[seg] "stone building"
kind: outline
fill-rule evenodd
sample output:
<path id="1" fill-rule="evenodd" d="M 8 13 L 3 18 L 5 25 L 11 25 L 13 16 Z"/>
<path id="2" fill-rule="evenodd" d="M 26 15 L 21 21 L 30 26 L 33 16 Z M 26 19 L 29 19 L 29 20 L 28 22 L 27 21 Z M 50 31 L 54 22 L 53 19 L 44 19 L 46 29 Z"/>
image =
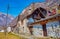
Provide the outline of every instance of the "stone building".
<path id="1" fill-rule="evenodd" d="M 47 13 L 48 11 L 46 9 L 48 7 L 45 2 L 44 3 L 32 3 L 31 5 L 26 8 L 25 8 L 19 16 L 17 17 L 17 19 L 14 20 L 17 20 L 14 23 L 12 22 L 13 24 L 11 26 L 15 26 L 15 28 L 13 29 L 13 31 L 19 33 L 19 34 L 30 34 L 30 35 L 36 35 L 36 34 L 34 34 L 32 31 L 33 31 L 33 29 L 35 29 L 35 28 L 33 28 L 34 25 L 38 25 L 38 24 L 41 24 L 42 25 L 42 29 L 43 29 L 43 35 L 42 36 L 47 36 L 47 29 L 46 29 L 46 25 L 48 22 L 51 22 L 51 21 L 59 21 L 60 20 L 60 14 L 57 14 L 57 15 L 56 14 L 52 16 L 47 16 Z M 28 19 L 31 19 L 31 20 Z M 32 22 L 31 21 L 32 20 Z M 38 30 L 36 29 L 36 30 Z M 37 32 L 39 32 L 37 31 Z M 41 30 L 42 31 L 42 30 Z M 35 32 L 35 31 L 34 32 Z"/>

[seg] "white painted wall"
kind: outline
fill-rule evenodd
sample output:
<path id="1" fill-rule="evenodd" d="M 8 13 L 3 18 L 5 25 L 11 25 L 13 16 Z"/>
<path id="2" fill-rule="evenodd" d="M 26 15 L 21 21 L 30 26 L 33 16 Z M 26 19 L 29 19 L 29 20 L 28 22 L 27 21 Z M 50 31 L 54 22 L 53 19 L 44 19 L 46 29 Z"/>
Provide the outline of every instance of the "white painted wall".
<path id="1" fill-rule="evenodd" d="M 11 27 L 7 27 L 7 32 L 11 32 Z"/>
<path id="2" fill-rule="evenodd" d="M 19 32 L 22 33 L 23 31 L 23 24 L 21 23 L 21 19 L 18 23 L 20 24 L 16 26 L 19 26 Z"/>
<path id="3" fill-rule="evenodd" d="M 19 29 L 20 27 L 20 32 L 27 33 L 31 34 L 30 33 L 28 27 L 27 29 L 27 24 L 28 20 L 26 19 L 23 20 L 23 25 L 21 21 L 18 22 L 20 25 Z"/>
<path id="4" fill-rule="evenodd" d="M 23 23 L 24 29 L 24 33 L 30 33 L 28 27 L 27 26 L 28 20 L 26 19 L 24 19 Z"/>

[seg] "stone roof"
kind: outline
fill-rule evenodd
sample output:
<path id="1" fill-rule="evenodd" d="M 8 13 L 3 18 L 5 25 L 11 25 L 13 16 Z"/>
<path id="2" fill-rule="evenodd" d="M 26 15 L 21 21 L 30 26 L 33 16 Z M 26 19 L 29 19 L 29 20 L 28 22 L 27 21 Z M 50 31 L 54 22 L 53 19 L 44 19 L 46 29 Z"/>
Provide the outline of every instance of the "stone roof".
<path id="1" fill-rule="evenodd" d="M 23 19 L 27 17 L 27 16 L 32 14 L 34 10 L 40 7 L 44 8 L 45 10 L 46 8 L 47 7 L 45 3 L 39 3 L 41 2 L 37 3 L 32 3 L 31 5 L 24 9 L 20 15 L 20 19 Z"/>

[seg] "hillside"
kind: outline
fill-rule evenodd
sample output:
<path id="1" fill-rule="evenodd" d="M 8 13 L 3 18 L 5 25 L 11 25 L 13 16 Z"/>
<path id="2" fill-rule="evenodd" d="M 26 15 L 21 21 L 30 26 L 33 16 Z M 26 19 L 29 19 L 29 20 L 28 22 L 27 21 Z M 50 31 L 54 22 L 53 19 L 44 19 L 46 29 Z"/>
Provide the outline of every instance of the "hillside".
<path id="1" fill-rule="evenodd" d="M 7 16 L 7 15 L 0 12 L 0 26 L 5 26 L 6 25 L 6 21 L 7 19 L 7 24 L 8 24 L 15 18 L 10 15 Z"/>

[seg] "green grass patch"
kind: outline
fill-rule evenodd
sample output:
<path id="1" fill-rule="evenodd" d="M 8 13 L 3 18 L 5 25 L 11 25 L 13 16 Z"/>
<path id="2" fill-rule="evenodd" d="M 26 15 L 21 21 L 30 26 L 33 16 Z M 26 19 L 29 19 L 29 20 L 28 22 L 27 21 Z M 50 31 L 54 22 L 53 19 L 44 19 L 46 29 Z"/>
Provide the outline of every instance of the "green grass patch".
<path id="1" fill-rule="evenodd" d="M 28 39 L 21 36 L 16 35 L 11 33 L 6 33 L 6 36 L 5 33 L 1 33 L 0 31 L 0 39 Z M 60 39 L 60 38 L 48 37 L 32 37 L 35 39 Z"/>
<path id="2" fill-rule="evenodd" d="M 0 31 L 0 39 L 27 39 L 25 38 L 20 36 L 10 33 L 6 33 L 6 36 L 5 33 L 1 33 Z"/>

